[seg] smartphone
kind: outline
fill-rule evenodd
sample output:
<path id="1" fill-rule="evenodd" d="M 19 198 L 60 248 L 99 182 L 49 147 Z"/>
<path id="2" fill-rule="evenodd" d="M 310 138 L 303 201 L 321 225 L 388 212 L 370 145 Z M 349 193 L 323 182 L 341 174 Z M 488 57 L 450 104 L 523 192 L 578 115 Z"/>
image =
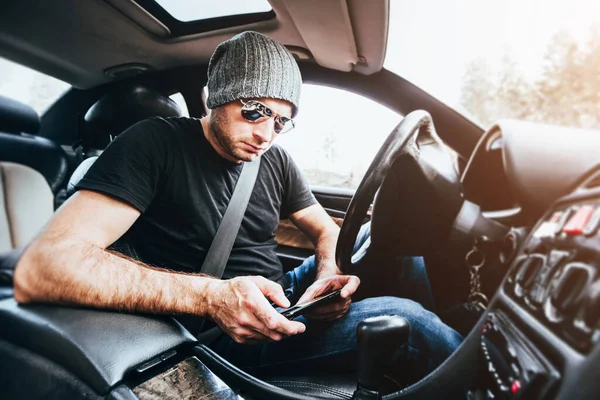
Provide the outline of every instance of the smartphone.
<path id="1" fill-rule="evenodd" d="M 280 310 L 280 314 L 290 320 L 305 313 L 322 304 L 326 302 L 337 300 L 340 297 L 341 289 L 332 292 L 321 296 L 310 301 L 305 303 L 295 305 L 289 308 Z"/>

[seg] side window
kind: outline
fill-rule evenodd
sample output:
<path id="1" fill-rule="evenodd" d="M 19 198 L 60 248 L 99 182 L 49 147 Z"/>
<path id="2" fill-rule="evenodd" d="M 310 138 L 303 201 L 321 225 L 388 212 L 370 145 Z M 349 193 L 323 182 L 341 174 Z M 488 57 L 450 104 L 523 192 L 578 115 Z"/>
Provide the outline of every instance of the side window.
<path id="1" fill-rule="evenodd" d="M 42 114 L 63 94 L 72 86 L 59 80 L 0 57 L 0 94 L 31 106 L 38 114 Z"/>
<path id="2" fill-rule="evenodd" d="M 189 117 L 189 112 L 184 98 L 182 94 L 178 92 L 178 93 L 173 94 L 169 97 L 177 103 L 180 108 L 184 117 Z"/>
<path id="3" fill-rule="evenodd" d="M 305 84 L 302 89 L 302 96 L 295 129 L 278 137 L 277 142 L 288 151 L 305 174 L 311 185 L 356 189 L 368 167 L 382 144 L 392 130 L 400 121 L 402 117 L 395 112 L 369 99 L 347 91 L 329 87 Z"/>

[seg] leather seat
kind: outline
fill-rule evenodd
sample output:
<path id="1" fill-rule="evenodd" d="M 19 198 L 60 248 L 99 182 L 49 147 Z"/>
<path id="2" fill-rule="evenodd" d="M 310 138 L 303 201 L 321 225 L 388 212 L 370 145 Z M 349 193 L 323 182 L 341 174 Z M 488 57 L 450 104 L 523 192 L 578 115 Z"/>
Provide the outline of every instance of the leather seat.
<path id="1" fill-rule="evenodd" d="M 53 199 L 53 194 L 44 177 L 34 169 L 23 165 L 7 162 L 0 162 L 0 299 L 12 297 L 12 279 L 13 271 L 23 249 L 42 229 L 54 212 Z"/>
<path id="2" fill-rule="evenodd" d="M 55 196 L 65 186 L 68 173 L 68 160 L 66 152 L 56 143 L 48 139 L 32 135 L 39 131 L 40 125 L 40 117 L 31 107 L 0 95 L 0 161 L 11 162 L 27 166 L 39 172 L 44 178 Z"/>
<path id="3" fill-rule="evenodd" d="M 119 134 L 134 124 L 145 119 L 153 117 L 179 117 L 183 115 L 181 110 L 175 101 L 160 93 L 140 85 L 134 85 L 117 90 L 106 95 L 96 102 L 85 114 L 82 134 L 83 148 L 85 154 L 89 149 L 102 150 Z"/>
<path id="4" fill-rule="evenodd" d="M 40 126 L 39 116 L 31 107 L 0 95 L 0 299 L 12 296 L 12 272 L 24 247 L 38 234 L 54 212 L 54 194 L 59 191 L 67 175 L 67 162 L 66 155 L 60 146 L 47 139 L 31 136 L 24 136 L 23 132 L 36 133 Z"/>
<path id="5" fill-rule="evenodd" d="M 84 118 L 83 152 L 86 157 L 78 166 L 71 176 L 67 184 L 67 198 L 75 192 L 75 185 L 81 180 L 97 158 L 94 154 L 98 154 L 119 134 L 134 124 L 145 119 L 153 117 L 179 117 L 183 115 L 181 110 L 175 101 L 157 92 L 139 85 L 134 85 L 106 95 L 99 100 L 89 109 Z"/>
<path id="6" fill-rule="evenodd" d="M 53 194 L 43 175 L 31 168 L 24 165 L 7 162 L 0 162 L 0 252 L 25 246 L 38 234 L 53 214 Z"/>
<path id="7" fill-rule="evenodd" d="M 68 168 L 67 156 L 62 148 L 48 139 L 32 136 L 24 136 L 21 132 L 36 133 L 40 126 L 40 118 L 31 107 L 0 95 L 0 299 L 12 296 L 12 272 L 22 250 L 41 230 L 53 214 L 55 195 L 65 188 L 65 180 Z M 154 116 L 170 117 L 183 115 L 175 101 L 158 93 L 140 86 L 133 86 L 105 96 L 92 106 L 85 117 L 87 133 L 93 133 L 91 144 L 107 142 L 135 122 Z M 75 184 L 82 178 L 97 157 L 93 157 L 83 161 L 73 174 L 67 188 L 69 195 L 73 193 Z"/>

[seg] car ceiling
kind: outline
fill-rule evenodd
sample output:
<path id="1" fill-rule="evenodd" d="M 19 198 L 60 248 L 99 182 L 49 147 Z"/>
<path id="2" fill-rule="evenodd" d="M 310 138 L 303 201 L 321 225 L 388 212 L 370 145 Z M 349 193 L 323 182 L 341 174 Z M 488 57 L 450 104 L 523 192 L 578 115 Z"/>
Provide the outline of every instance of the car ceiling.
<path id="1" fill-rule="evenodd" d="M 386 49 L 389 7 L 388 0 L 369 1 L 353 0 L 269 0 L 276 15 L 275 19 L 198 34 L 172 38 L 167 28 L 132 0 L 62 0 L 58 2 L 33 0 L 5 1 L 0 6 L 0 56 L 28 66 L 67 82 L 78 88 L 86 89 L 138 72 L 146 64 L 150 70 L 163 70 L 178 66 L 206 63 L 215 47 L 221 42 L 242 31 L 253 30 L 267 34 L 285 45 L 301 60 L 313 60 L 319 65 L 339 71 L 354 71 L 369 75 L 382 69 Z M 112 74 L 105 72 L 112 67 L 124 66 Z"/>

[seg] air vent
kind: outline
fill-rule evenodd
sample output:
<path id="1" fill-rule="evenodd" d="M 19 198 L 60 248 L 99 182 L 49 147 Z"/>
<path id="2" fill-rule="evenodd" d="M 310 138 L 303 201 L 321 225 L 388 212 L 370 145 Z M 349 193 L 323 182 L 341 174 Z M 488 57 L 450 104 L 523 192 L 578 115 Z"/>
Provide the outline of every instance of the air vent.
<path id="1" fill-rule="evenodd" d="M 552 292 L 551 298 L 555 307 L 564 313 L 568 314 L 582 301 L 583 297 L 591 278 L 589 270 L 576 265 L 570 265 L 565 268 L 564 273 L 556 285 Z"/>

